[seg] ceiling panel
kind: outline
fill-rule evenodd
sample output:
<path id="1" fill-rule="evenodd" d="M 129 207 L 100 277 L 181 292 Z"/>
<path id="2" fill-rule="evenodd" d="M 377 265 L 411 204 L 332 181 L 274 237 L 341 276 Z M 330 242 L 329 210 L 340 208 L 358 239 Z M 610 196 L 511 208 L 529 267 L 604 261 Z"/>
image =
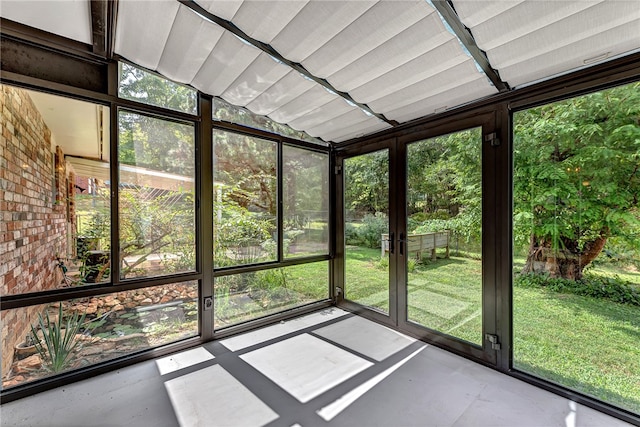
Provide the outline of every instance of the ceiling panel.
<path id="1" fill-rule="evenodd" d="M 353 138 L 357 138 L 377 132 L 381 130 L 390 128 L 392 126 L 374 117 L 370 117 L 366 120 L 345 128 L 334 130 L 327 133 L 323 136 L 324 139 L 336 142 L 343 142 Z"/>
<path id="2" fill-rule="evenodd" d="M 463 63 L 472 63 L 471 58 L 460 50 L 458 40 L 450 40 L 444 44 L 392 70 L 369 82 L 350 91 L 356 101 L 367 103 L 392 94 L 416 83 L 433 77 Z M 473 69 L 469 72 L 477 78 L 477 70 Z"/>
<path id="3" fill-rule="evenodd" d="M 274 120 L 281 123 L 288 123 L 295 120 L 324 105 L 335 99 L 339 98 L 338 96 L 329 92 L 324 88 L 316 84 L 309 90 L 305 92 L 293 100 L 270 113 L 269 117 Z"/>
<path id="4" fill-rule="evenodd" d="M 347 103 L 341 98 L 335 97 L 333 100 L 307 113 L 299 118 L 288 122 L 288 125 L 295 129 L 305 129 L 314 127 L 326 121 L 347 113 L 353 109 L 353 107 Z"/>
<path id="5" fill-rule="evenodd" d="M 199 0 L 198 4 L 213 14 L 222 18 L 230 21 L 235 15 L 243 3 L 243 0 Z"/>
<path id="6" fill-rule="evenodd" d="M 231 22 L 251 37 L 270 45 L 287 60 L 300 63 L 315 77 L 325 78 L 333 87 L 390 119 L 403 122 L 464 104 L 498 92 L 480 70 L 466 50 L 427 0 L 334 1 L 312 0 L 197 0 L 197 4 L 214 14 Z M 192 11 L 176 0 L 119 0 L 115 52 L 134 63 L 237 105 L 327 140 L 340 141 L 390 126 L 346 101 L 342 97 Z M 640 49 L 640 9 L 636 0 L 564 0 L 451 0 L 455 10 L 501 77 L 512 86 L 522 85 Z M 85 0 L 57 2 L 28 2 L 4 0 L 0 12 L 3 17 L 87 43 L 91 42 L 89 2 Z"/>
<path id="7" fill-rule="evenodd" d="M 271 0 L 267 1 L 248 1 L 243 3 L 232 19 L 233 23 L 250 36 L 265 43 L 270 43 L 282 30 L 305 6 L 308 0 L 297 0 L 293 1 L 289 0 Z M 220 1 L 214 1 L 215 4 Z"/>
<path id="8" fill-rule="evenodd" d="M 348 112 L 323 122 L 316 126 L 308 129 L 307 133 L 313 136 L 326 134 L 335 132 L 335 131 L 355 125 L 369 120 L 372 116 L 366 114 L 361 110 L 357 108 L 353 108 Z"/>
<path id="9" fill-rule="evenodd" d="M 384 114 L 388 112 L 413 103 L 454 89 L 459 86 L 472 81 L 481 82 L 485 79 L 488 85 L 488 79 L 478 73 L 472 60 L 468 58 L 469 59 L 453 67 L 436 74 L 414 84 L 394 92 L 379 99 L 367 103 L 374 111 L 378 111 Z"/>
<path id="10" fill-rule="evenodd" d="M 260 55 L 261 51 L 247 44 L 229 32 L 225 31 L 212 52 L 202 66 L 192 82 L 195 87 L 211 95 L 218 96 L 225 92 L 229 87 L 248 66 Z"/>
<path id="11" fill-rule="evenodd" d="M 257 114 L 267 115 L 291 101 L 317 85 L 314 81 L 304 77 L 295 70 L 290 70 L 284 77 L 274 84 L 248 104 L 246 107 Z"/>
<path id="12" fill-rule="evenodd" d="M 116 35 L 115 52 L 137 64 L 155 71 L 157 68 L 180 6 L 179 2 L 171 1 L 150 1 L 120 0 L 118 4 L 118 13 Z"/>
<path id="13" fill-rule="evenodd" d="M 90 3 L 85 0 L 47 1 L 4 0 L 0 1 L 0 16 L 4 18 L 84 43 L 92 44 L 92 36 L 90 14 Z"/>
<path id="14" fill-rule="evenodd" d="M 443 45 L 453 41 L 453 48 L 461 52 L 458 42 L 453 35 L 442 28 L 437 28 L 441 23 L 436 13 L 432 14 L 415 24 L 397 36 L 355 61 L 336 73 L 330 76 L 328 80 L 336 87 L 346 91 L 350 91 L 395 70 L 399 67 Z"/>
<path id="15" fill-rule="evenodd" d="M 640 42 L 638 38 L 640 33 L 640 21 L 635 21 L 583 39 L 549 52 L 527 59 L 501 69 L 501 75 L 515 86 L 547 78 L 551 76 L 597 63 L 614 56 L 640 48 Z M 615 40 L 616 50 L 613 49 L 611 40 Z"/>
<path id="16" fill-rule="evenodd" d="M 333 74 L 389 40 L 431 13 L 422 0 L 408 1 L 379 2 L 368 10 L 303 61 L 302 63 L 310 72 L 319 77 L 325 78 Z"/>
<path id="17" fill-rule="evenodd" d="M 222 94 L 221 97 L 227 101 L 237 106 L 245 106 L 283 77 L 292 69 L 264 53 L 260 53 L 256 59 L 238 75 L 238 76 Z"/>
<path id="18" fill-rule="evenodd" d="M 537 1 L 515 2 L 496 1 L 478 2 L 463 0 L 454 0 L 453 4 L 463 23 L 469 27 L 479 47 L 486 51 L 490 63 L 510 85 L 516 86 L 551 77 L 557 74 L 577 69 L 640 48 L 640 8 L 636 0 L 602 1 Z"/>
<path id="19" fill-rule="evenodd" d="M 497 90 L 490 83 L 486 77 L 482 76 L 475 80 L 422 100 L 413 103 L 392 111 L 387 112 L 385 115 L 389 118 L 399 121 L 400 123 L 448 110 L 466 103 L 497 93 Z"/>
<path id="20" fill-rule="evenodd" d="M 301 62 L 328 42 L 370 8 L 374 6 L 377 1 L 310 1 L 305 6 L 272 41 L 271 45 L 281 54 L 293 62 Z"/>
<path id="21" fill-rule="evenodd" d="M 180 6 L 179 10 L 165 45 L 157 70 L 167 77 L 180 82 L 190 83 L 195 77 L 224 32 L 222 28 L 203 19 L 184 6 Z"/>

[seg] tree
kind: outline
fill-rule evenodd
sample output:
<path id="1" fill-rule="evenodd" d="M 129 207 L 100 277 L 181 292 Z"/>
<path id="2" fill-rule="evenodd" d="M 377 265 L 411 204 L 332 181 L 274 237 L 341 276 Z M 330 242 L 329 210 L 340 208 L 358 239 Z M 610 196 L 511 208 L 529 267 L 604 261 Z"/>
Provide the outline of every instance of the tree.
<path id="1" fill-rule="evenodd" d="M 584 269 L 600 254 L 609 238 L 615 236 L 625 239 L 638 249 L 640 241 L 629 233 L 640 221 L 638 206 L 640 190 L 640 82 L 534 108 L 514 115 L 514 220 L 516 241 L 522 243 L 528 239 L 528 250 L 524 273 L 547 273 L 553 277 L 580 279 Z"/>

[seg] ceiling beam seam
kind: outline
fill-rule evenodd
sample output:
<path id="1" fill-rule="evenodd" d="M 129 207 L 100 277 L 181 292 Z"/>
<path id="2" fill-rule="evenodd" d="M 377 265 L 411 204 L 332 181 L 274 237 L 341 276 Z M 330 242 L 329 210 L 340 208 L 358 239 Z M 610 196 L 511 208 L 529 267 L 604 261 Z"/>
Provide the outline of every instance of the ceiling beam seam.
<path id="1" fill-rule="evenodd" d="M 290 60 L 286 58 L 278 52 L 270 45 L 253 38 L 247 34 L 232 22 L 217 16 L 211 13 L 198 4 L 195 0 L 177 0 L 182 4 L 190 9 L 197 14 L 230 32 L 251 45 L 259 49 L 308 78 L 319 84 L 328 90 L 369 114 L 395 127 L 400 124 L 394 120 L 387 119 L 383 114 L 373 111 L 368 105 L 359 102 L 352 98 L 350 94 L 337 89 L 325 79 L 317 77 L 311 73 L 301 64 Z"/>
<path id="2" fill-rule="evenodd" d="M 505 92 L 510 90 L 509 85 L 501 79 L 497 70 L 493 68 L 485 52 L 479 48 L 469 28 L 462 23 L 452 4 L 449 0 L 432 0 L 433 5 L 453 31 L 463 45 L 468 51 L 479 66 L 497 89 L 501 92 Z"/>

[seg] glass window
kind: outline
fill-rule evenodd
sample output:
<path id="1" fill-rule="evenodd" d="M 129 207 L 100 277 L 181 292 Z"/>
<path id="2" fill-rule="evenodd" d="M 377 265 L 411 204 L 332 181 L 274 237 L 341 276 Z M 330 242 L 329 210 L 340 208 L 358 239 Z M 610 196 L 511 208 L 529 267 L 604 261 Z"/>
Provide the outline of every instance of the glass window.
<path id="1" fill-rule="evenodd" d="M 345 243 L 345 298 L 389 314 L 389 258 L 389 150 L 383 150 L 345 159 L 344 164 L 344 175 Z"/>
<path id="2" fill-rule="evenodd" d="M 286 258 L 322 254 L 328 254 L 329 234 L 329 190 L 328 185 L 329 163 L 328 155 L 286 145 L 283 147 L 284 237 L 284 253 Z"/>
<path id="3" fill-rule="evenodd" d="M 118 95 L 122 98 L 156 106 L 192 114 L 197 114 L 197 93 L 194 89 L 171 81 L 126 63 L 119 63 L 119 82 Z"/>
<path id="4" fill-rule="evenodd" d="M 277 169 L 277 143 L 259 138 L 222 131 L 214 131 L 214 263 L 216 267 L 250 264 L 277 260 L 277 205 L 278 197 L 276 185 Z"/>
<path id="5" fill-rule="evenodd" d="M 194 207 L 195 167 L 194 126 L 154 118 L 126 111 L 120 111 L 118 151 L 119 161 L 119 239 L 121 278 L 126 278 L 155 276 L 195 270 L 195 211 Z"/>
<path id="6" fill-rule="evenodd" d="M 219 277 L 214 279 L 214 328 L 218 329 L 286 310 L 320 300 L 328 299 L 328 262 L 317 262 L 285 267 Z"/>
<path id="7" fill-rule="evenodd" d="M 309 136 L 305 131 L 297 131 L 284 124 L 276 122 L 265 116 L 255 114 L 244 108 L 233 105 L 217 97 L 213 99 L 213 120 L 235 123 L 277 134 L 294 139 L 315 143 L 320 145 L 327 146 L 328 144 L 320 139 Z"/>
<path id="8" fill-rule="evenodd" d="M 2 390 L 52 375 L 69 371 L 198 335 L 198 283 L 191 281 L 101 295 L 95 297 L 69 300 L 58 303 L 5 310 L 1 311 L 2 335 Z"/>
<path id="9" fill-rule="evenodd" d="M 514 243 L 513 266 L 513 364 L 515 368 L 640 414 L 640 271 L 640 145 L 640 82 L 522 111 L 514 114 L 514 208 L 513 227 Z"/>
<path id="10" fill-rule="evenodd" d="M 407 148 L 407 198 L 408 232 L 406 248 L 408 320 L 478 345 L 482 345 L 482 135 L 482 129 L 478 127 L 409 144 Z"/>
<path id="11" fill-rule="evenodd" d="M 0 117 L 3 136 L 0 140 L 0 295 L 11 295 L 110 281 L 109 269 L 105 267 L 110 253 L 109 108 L 103 106 L 42 93 L 1 85 L 0 108 L 3 112 Z"/>

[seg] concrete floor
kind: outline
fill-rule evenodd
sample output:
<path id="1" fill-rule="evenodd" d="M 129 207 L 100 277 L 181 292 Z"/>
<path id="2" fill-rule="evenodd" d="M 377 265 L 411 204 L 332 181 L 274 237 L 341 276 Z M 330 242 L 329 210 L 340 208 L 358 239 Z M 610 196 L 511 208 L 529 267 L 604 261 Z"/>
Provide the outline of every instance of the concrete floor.
<path id="1" fill-rule="evenodd" d="M 535 387 L 338 309 L 332 308 L 235 337 L 116 371 L 3 405 L 0 412 L 2 426 L 280 426 L 381 426 L 390 427 L 413 426 L 560 426 L 564 427 L 591 426 L 615 427 L 629 424 Z"/>

